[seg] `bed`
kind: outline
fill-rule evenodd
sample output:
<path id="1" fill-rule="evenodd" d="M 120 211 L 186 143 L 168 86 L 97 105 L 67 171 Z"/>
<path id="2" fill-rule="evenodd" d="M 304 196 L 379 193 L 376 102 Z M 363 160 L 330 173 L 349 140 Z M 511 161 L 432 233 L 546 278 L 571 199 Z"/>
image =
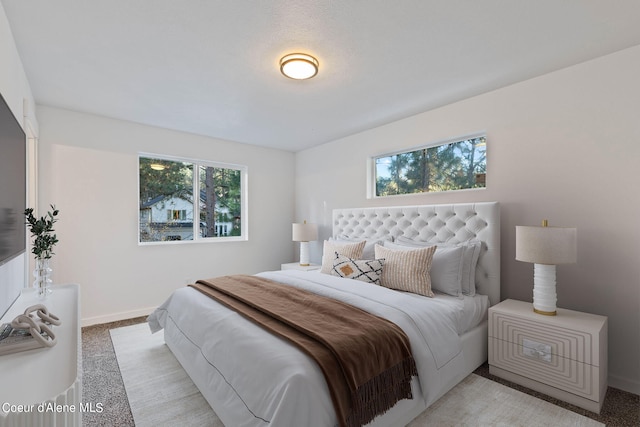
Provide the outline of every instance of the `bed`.
<path id="1" fill-rule="evenodd" d="M 485 203 L 339 209 L 333 211 L 332 241 L 342 244 L 366 240 L 368 251 L 377 244 L 395 250 L 421 248 L 436 244 L 440 249 L 461 247 L 476 254 L 468 285 L 457 294 L 436 291 L 432 298 L 323 273 L 291 270 L 264 272 L 257 276 L 337 299 L 390 320 L 401 328 L 409 338 L 418 373 L 410 382 L 414 398 L 401 400 L 390 409 L 366 425 L 378 427 L 407 424 L 484 362 L 487 358 L 487 308 L 500 300 L 500 216 L 498 202 Z M 287 341 L 266 331 L 245 318 L 192 288 L 186 287 L 176 291 L 148 317 L 152 332 L 163 329 L 166 343 L 224 424 L 230 426 L 337 426 L 336 415 L 323 374 L 313 360 Z M 464 282 L 464 269 L 470 266 L 460 264 L 460 276 Z"/>

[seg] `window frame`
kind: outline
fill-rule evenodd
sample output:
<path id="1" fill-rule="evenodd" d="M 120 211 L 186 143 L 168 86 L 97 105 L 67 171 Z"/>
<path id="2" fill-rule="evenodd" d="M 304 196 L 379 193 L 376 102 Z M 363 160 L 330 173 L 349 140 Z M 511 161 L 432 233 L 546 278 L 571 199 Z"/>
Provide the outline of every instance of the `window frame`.
<path id="1" fill-rule="evenodd" d="M 418 150 L 431 148 L 469 140 L 479 138 L 485 138 L 486 145 L 487 136 L 486 132 L 482 131 L 466 135 L 444 139 L 399 150 L 377 154 L 372 156 L 367 159 L 367 199 L 381 199 L 393 197 L 401 197 L 432 194 L 441 194 L 462 191 L 474 191 L 485 190 L 487 187 L 486 175 L 488 174 L 488 158 L 485 151 L 485 187 L 464 188 L 438 191 L 406 193 L 401 194 L 377 195 L 377 177 L 376 160 L 381 158 L 394 156 L 396 155 L 410 153 Z"/>
<path id="2" fill-rule="evenodd" d="M 249 241 L 248 228 L 248 167 L 244 165 L 215 161 L 145 152 L 139 152 L 137 156 L 137 191 L 138 219 L 137 242 L 139 246 L 160 245 L 171 245 L 194 244 L 211 243 Z M 210 167 L 236 170 L 240 171 L 240 226 L 241 234 L 238 236 L 219 236 L 201 237 L 199 221 L 194 220 L 200 217 L 200 207 L 199 203 L 193 203 L 193 217 L 192 226 L 193 238 L 190 240 L 171 240 L 149 241 L 141 241 L 140 188 L 140 158 L 156 159 L 177 162 L 189 163 L 193 169 L 192 178 L 192 186 L 193 194 L 199 194 L 200 190 L 200 186 L 199 173 L 200 167 Z"/>

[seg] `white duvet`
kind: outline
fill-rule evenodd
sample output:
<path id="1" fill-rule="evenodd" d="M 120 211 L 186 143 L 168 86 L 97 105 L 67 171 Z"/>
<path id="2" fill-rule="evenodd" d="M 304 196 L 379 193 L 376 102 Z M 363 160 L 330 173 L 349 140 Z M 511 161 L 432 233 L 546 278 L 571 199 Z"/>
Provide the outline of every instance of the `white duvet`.
<path id="1" fill-rule="evenodd" d="M 152 333 L 165 328 L 165 339 L 169 346 L 224 424 L 231 427 L 252 426 L 335 426 L 336 419 L 326 383 L 318 366 L 307 356 L 286 341 L 267 332 L 255 324 L 194 289 L 187 287 L 175 291 L 148 319 Z M 341 300 L 389 320 L 401 327 L 409 337 L 418 372 L 418 381 L 414 381 L 414 400 L 398 402 L 400 419 L 408 413 L 418 413 L 461 379 L 464 362 L 459 334 L 463 323 L 469 323 L 460 314 L 468 304 L 464 298 L 438 296 L 431 298 L 392 290 L 358 281 L 312 272 L 286 270 L 261 273 L 259 276 Z M 391 425 L 394 409 L 373 421 L 371 425 Z M 401 421 L 406 424 L 411 418 Z"/>

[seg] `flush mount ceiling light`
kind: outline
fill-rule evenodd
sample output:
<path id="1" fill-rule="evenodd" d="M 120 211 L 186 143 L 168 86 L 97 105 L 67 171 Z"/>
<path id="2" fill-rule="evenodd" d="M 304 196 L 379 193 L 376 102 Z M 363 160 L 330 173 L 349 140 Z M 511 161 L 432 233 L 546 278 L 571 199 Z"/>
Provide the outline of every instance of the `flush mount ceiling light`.
<path id="1" fill-rule="evenodd" d="M 300 53 L 292 53 L 281 58 L 280 63 L 280 69 L 283 75 L 290 78 L 300 80 L 308 79 L 313 77 L 317 74 L 319 65 L 318 60 L 312 56 Z"/>
<path id="2" fill-rule="evenodd" d="M 151 165 L 150 163 L 150 168 L 157 171 L 162 171 L 167 168 L 166 167 L 165 165 L 158 163 L 152 163 Z"/>

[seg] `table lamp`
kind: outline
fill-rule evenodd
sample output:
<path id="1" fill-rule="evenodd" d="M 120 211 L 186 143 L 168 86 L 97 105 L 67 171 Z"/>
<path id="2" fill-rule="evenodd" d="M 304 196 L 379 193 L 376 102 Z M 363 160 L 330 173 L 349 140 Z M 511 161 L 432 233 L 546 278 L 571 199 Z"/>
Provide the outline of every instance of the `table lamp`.
<path id="1" fill-rule="evenodd" d="M 549 227 L 545 219 L 541 227 L 529 226 L 516 226 L 516 260 L 534 263 L 533 311 L 545 315 L 556 315 L 556 265 L 577 263 L 577 229 L 564 227 Z"/>
<path id="2" fill-rule="evenodd" d="M 309 255 L 309 242 L 317 240 L 318 236 L 318 231 L 317 224 L 308 224 L 305 220 L 304 223 L 292 223 L 292 240 L 300 243 L 300 266 L 310 266 Z"/>

